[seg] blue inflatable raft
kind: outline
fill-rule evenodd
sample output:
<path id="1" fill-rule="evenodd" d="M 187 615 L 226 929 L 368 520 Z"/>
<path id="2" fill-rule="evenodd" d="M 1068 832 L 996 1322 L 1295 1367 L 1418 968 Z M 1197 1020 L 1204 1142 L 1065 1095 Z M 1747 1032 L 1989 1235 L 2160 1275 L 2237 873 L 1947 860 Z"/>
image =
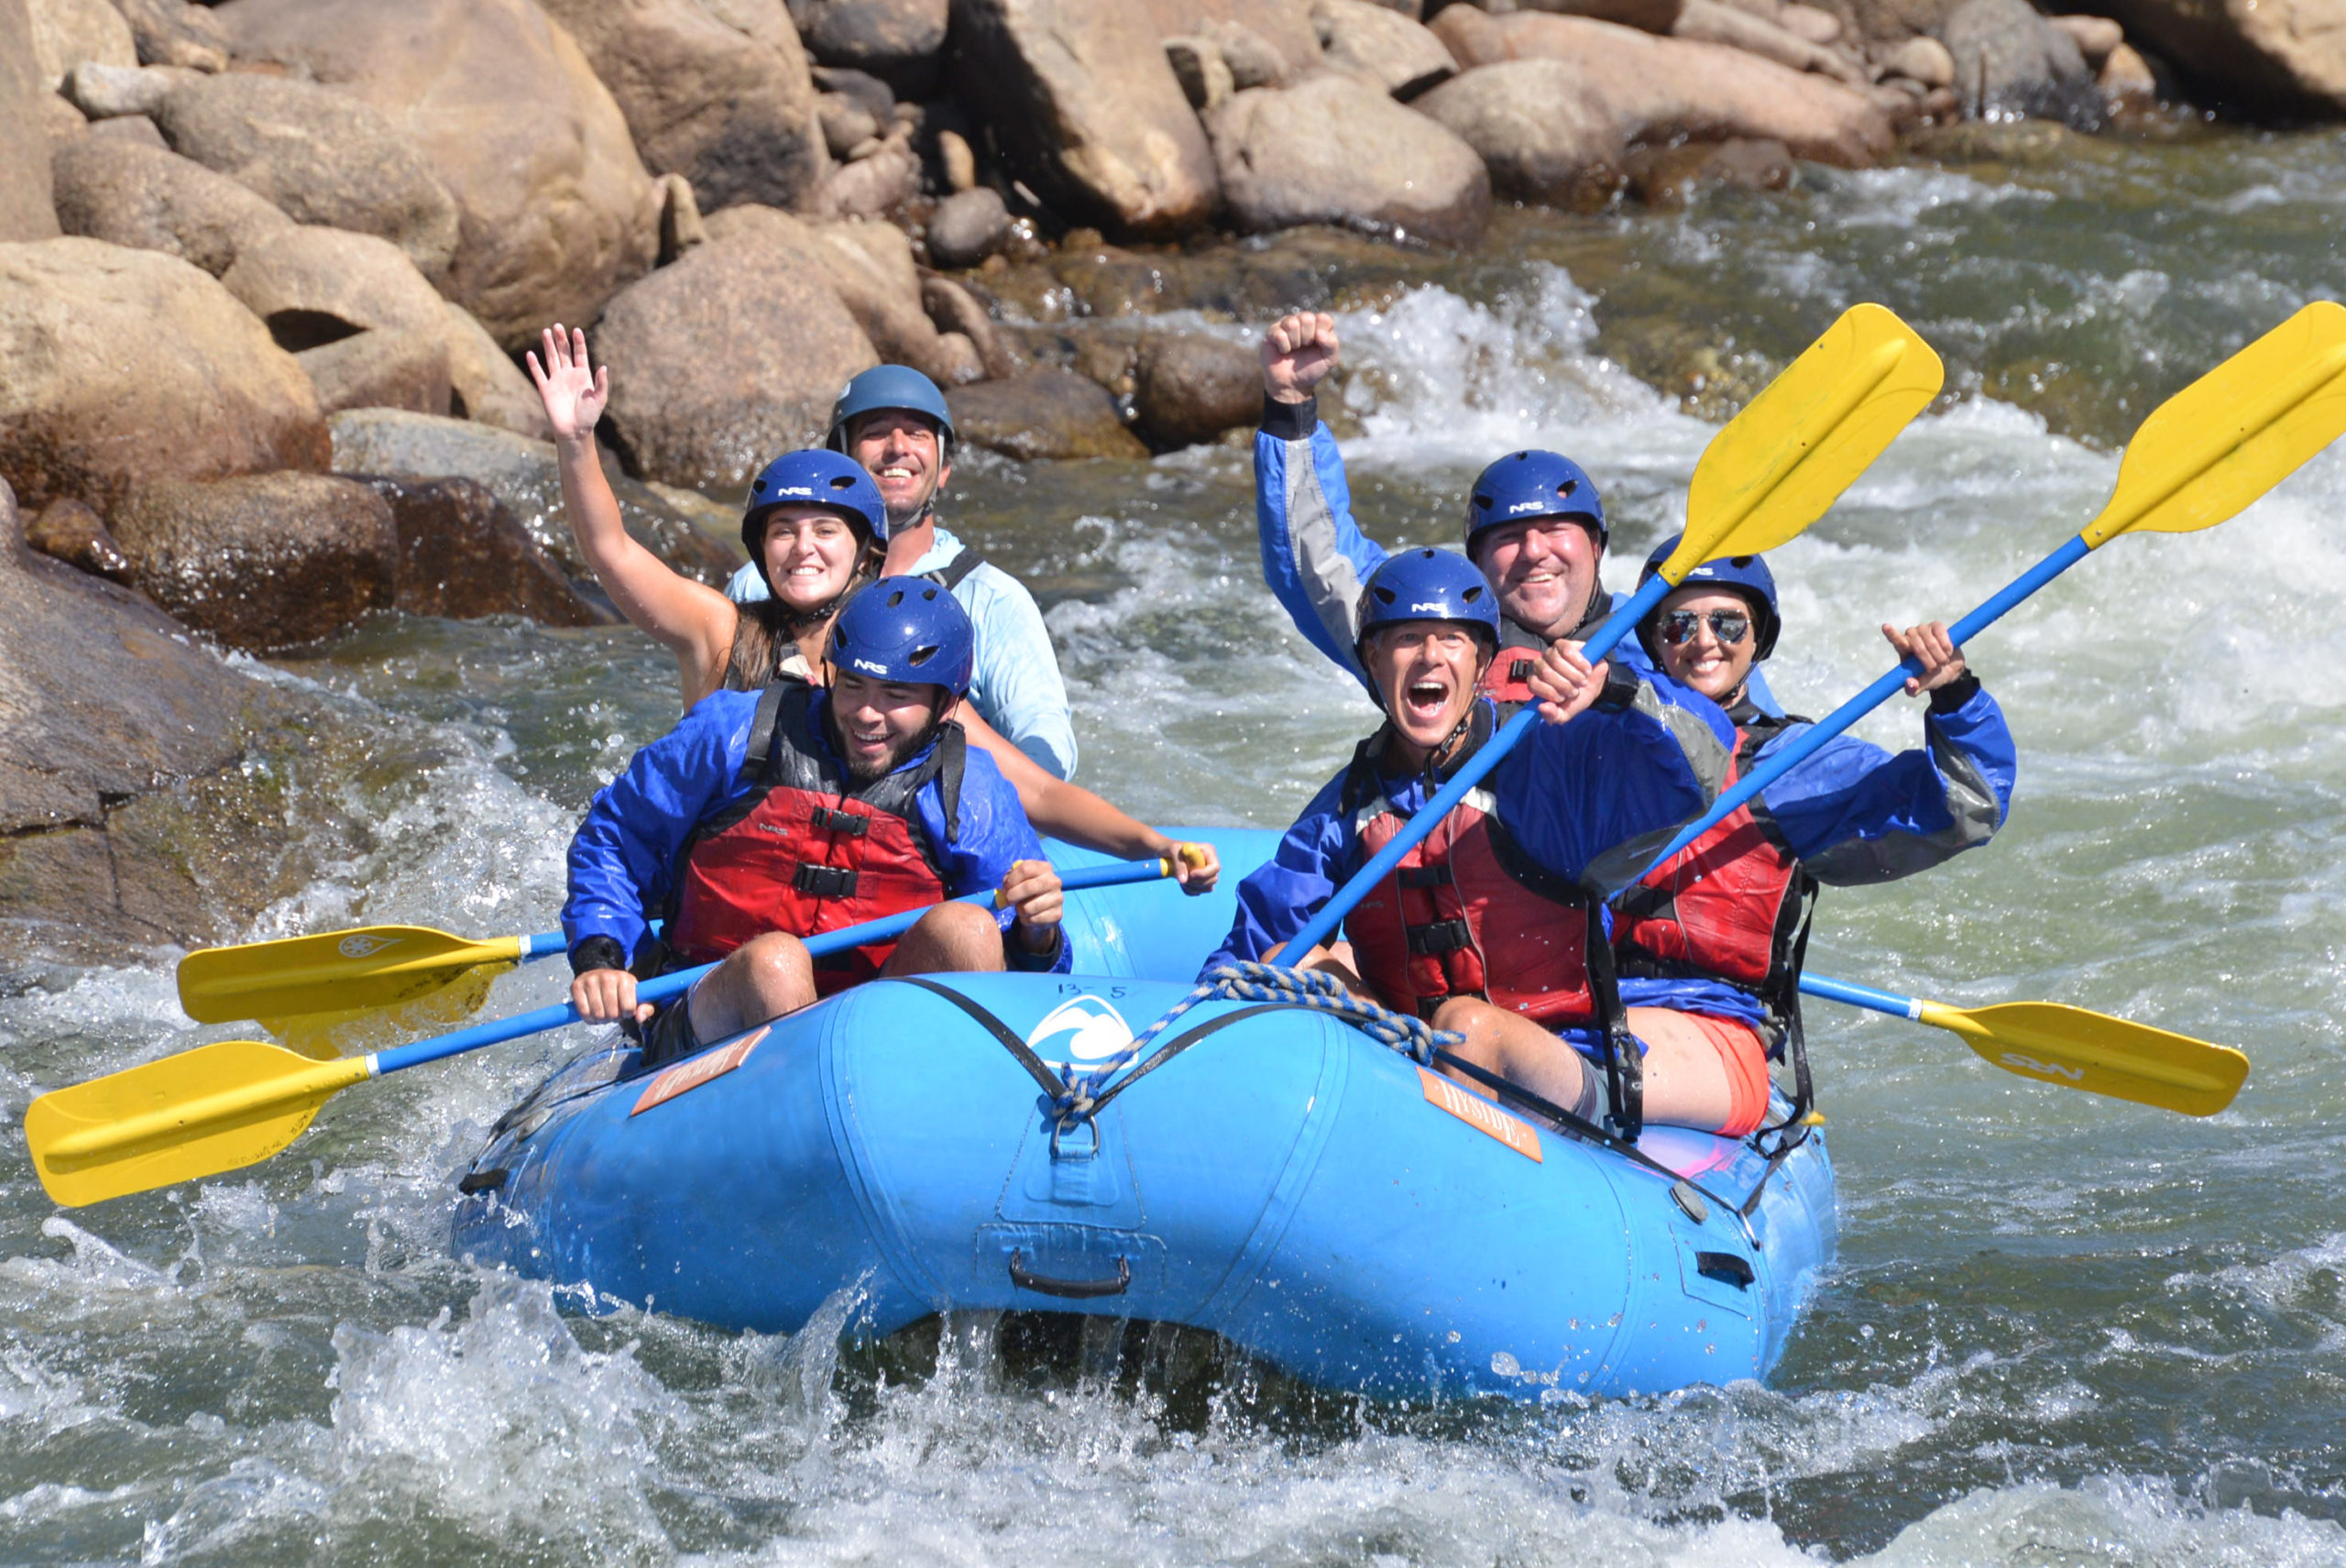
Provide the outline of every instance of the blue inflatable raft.
<path id="1" fill-rule="evenodd" d="M 1672 1129 L 1648 1129 L 1639 1156 L 1554 1133 L 1326 1013 L 1288 1003 L 1217 1000 L 1198 1003 L 1148 1045 L 1149 1070 L 1064 1132 L 1019 1045 L 1062 1079 L 1108 1058 L 1191 991 L 1189 977 L 1227 928 L 1233 902 L 1144 883 L 1071 896 L 1076 976 L 978 975 L 870 983 L 653 1073 L 635 1073 L 632 1050 L 607 1046 L 571 1061 L 505 1119 L 462 1184 L 454 1245 L 475 1260 L 720 1326 L 790 1332 L 839 1290 L 861 1289 L 868 1329 L 882 1335 L 946 1309 L 1057 1310 L 1205 1328 L 1316 1384 L 1383 1395 L 1475 1390 L 1525 1397 L 1658 1391 L 1766 1374 L 1836 1234 L 1831 1167 L 1820 1136 L 1771 1165 L 1749 1145 Z M 1229 885 L 1271 850 L 1266 832 L 1182 832 L 1217 841 Z M 1096 859 L 1055 846 L 1063 867 Z"/>

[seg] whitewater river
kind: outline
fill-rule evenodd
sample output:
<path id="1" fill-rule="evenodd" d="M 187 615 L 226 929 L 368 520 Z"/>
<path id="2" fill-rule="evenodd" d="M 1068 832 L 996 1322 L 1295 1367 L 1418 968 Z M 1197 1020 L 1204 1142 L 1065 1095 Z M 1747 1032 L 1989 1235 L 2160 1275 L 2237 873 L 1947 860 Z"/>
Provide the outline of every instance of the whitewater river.
<path id="1" fill-rule="evenodd" d="M 767 1341 L 634 1314 L 591 1321 L 558 1313 L 545 1288 L 480 1273 L 446 1255 L 449 1185 L 493 1117 L 577 1038 L 532 1040 L 343 1093 L 291 1154 L 250 1172 L 67 1214 L 44 1201 L 21 1150 L 0 1154 L 0 1562 L 420 1564 L 611 1562 L 1058 1564 L 2298 1563 L 2346 1562 L 2346 457 L 2328 456 L 2238 521 L 2199 536 L 2125 538 L 2020 610 L 1973 650 L 2022 740 L 2024 772 L 2008 828 L 1989 850 L 1905 885 L 1827 895 L 1812 961 L 1823 972 L 1965 1003 L 2059 999 L 2242 1047 L 2255 1069 L 2233 1110 L 2204 1123 L 2034 1084 L 1988 1068 L 1948 1035 L 1812 1004 L 1812 1037 L 1845 1201 L 1841 1255 L 1769 1384 L 1538 1409 L 1388 1407 L 1305 1392 L 1194 1344 L 1150 1359 L 1025 1325 L 839 1351 L 828 1328 Z M 1715 418 L 1853 301 L 1888 302 L 1947 355 L 1950 394 L 1823 523 L 1776 556 L 1788 626 L 1770 676 L 1792 707 L 1820 713 L 1885 665 L 1878 622 L 1956 616 L 2079 527 L 2109 491 L 2124 436 L 2153 404 L 2309 298 L 2345 294 L 2346 140 L 2327 137 L 2121 146 L 1845 175 L 1811 170 L 1791 195 L 1712 199 L 1683 216 L 1507 217 L 1485 253 L 1360 299 L 1342 321 L 1353 374 L 1332 404 L 1365 521 L 1387 539 L 1451 542 L 1468 477 L 1499 450 L 1533 442 L 1578 453 L 1614 509 L 1617 587 L 1666 527 Z M 630 633 L 390 620 L 254 677 L 308 683 L 341 718 L 334 745 L 280 760 L 287 834 L 312 870 L 256 935 L 400 918 L 478 933 L 550 927 L 567 831 L 592 788 L 673 718 L 673 672 Z M 1292 635 L 1258 582 L 1244 449 L 1209 448 L 1145 465 L 969 465 L 951 515 L 1044 598 L 1075 696 L 1085 781 L 1153 819 L 1281 825 L 1370 721 L 1363 701 Z M 237 1031 L 185 1026 L 162 952 L 90 970 L 17 961 L 0 980 L 0 1105 L 13 1126 L 31 1092 Z M 498 1011 L 551 1000 L 561 978 L 548 967 L 498 981 Z M 1902 700 L 1865 732 L 1912 744 L 1920 722 Z"/>

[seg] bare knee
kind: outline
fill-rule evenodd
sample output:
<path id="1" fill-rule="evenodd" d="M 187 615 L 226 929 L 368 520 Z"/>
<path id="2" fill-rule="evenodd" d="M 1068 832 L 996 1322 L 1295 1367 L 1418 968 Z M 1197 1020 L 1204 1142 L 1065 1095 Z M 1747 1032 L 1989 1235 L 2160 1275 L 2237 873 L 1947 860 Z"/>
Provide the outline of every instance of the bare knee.
<path id="1" fill-rule="evenodd" d="M 981 905 L 949 902 L 929 911 L 904 936 L 884 969 L 892 973 L 932 971 L 1000 970 L 1003 966 L 1002 933 L 995 914 Z"/>

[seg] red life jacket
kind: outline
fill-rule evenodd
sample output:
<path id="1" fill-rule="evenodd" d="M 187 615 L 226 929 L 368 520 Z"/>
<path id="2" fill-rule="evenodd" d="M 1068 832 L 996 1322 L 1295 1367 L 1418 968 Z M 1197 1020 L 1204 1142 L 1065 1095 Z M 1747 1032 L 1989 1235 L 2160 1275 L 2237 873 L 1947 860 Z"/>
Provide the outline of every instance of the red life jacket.
<path id="1" fill-rule="evenodd" d="M 959 726 L 948 722 L 926 758 L 858 789 L 813 727 L 817 687 L 787 679 L 765 687 L 759 703 L 741 775 L 752 791 L 697 828 L 686 848 L 670 915 L 669 945 L 679 960 L 695 965 L 721 958 L 758 935 L 778 930 L 804 938 L 937 903 L 948 894 L 944 876 L 915 814 L 915 796 L 932 780 L 939 781 L 949 839 L 957 823 L 966 742 Z M 892 938 L 820 959 L 814 964 L 817 992 L 825 996 L 876 974 L 896 946 Z"/>
<path id="2" fill-rule="evenodd" d="M 1427 1018 L 1450 995 L 1478 995 L 1552 1028 L 1610 1024 L 1620 1014 L 1598 899 L 1532 861 L 1507 832 L 1489 793 L 1476 790 L 1464 800 L 1351 911 L 1343 925 L 1362 976 L 1389 1005 Z M 1388 732 L 1381 731 L 1358 748 L 1340 799 L 1357 828 L 1365 858 L 1379 851 L 1409 820 L 1387 802 L 1375 763 Z M 1491 709 L 1478 705 L 1468 743 L 1449 767 L 1453 771 L 1489 740 L 1494 728 Z"/>
<path id="3" fill-rule="evenodd" d="M 1796 1017 L 1797 984 L 1816 885 L 1769 822 L 1745 805 L 1620 895 L 1616 902 L 1614 938 L 1619 973 L 1637 978 L 1718 980 L 1755 994 L 1782 1027 Z M 1750 767 L 1762 745 L 1787 724 L 1805 722 L 1744 710 L 1737 714 L 1738 743 L 1727 777 L 1729 784 Z"/>

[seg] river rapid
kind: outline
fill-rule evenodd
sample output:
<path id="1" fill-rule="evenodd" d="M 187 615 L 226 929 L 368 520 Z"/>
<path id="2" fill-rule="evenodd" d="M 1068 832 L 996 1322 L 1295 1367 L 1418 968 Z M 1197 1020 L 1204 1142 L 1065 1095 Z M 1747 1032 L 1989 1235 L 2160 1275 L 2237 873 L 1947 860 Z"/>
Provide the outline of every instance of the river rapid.
<path id="1" fill-rule="evenodd" d="M 2242 1047 L 2255 1067 L 2235 1107 L 2202 1122 L 2022 1081 L 1938 1032 L 1811 1004 L 1811 1035 L 1845 1204 L 1840 1257 L 1768 1384 L 1538 1408 L 1376 1405 L 1304 1390 L 1192 1339 L 959 1321 L 878 1346 L 839 1343 L 837 1320 L 768 1340 L 643 1315 L 566 1316 L 547 1291 L 449 1258 L 450 1184 L 493 1118 L 582 1036 L 541 1037 L 344 1092 L 288 1156 L 212 1181 L 67 1213 L 44 1200 L 17 1140 L 0 1164 L 0 1563 L 1266 1564 L 2302 1563 L 2346 1562 L 2346 1023 L 2345 454 L 2330 454 L 2220 530 L 2118 541 L 1979 641 L 1975 665 L 2010 710 L 2024 762 L 2010 824 L 1990 848 L 1908 883 L 1826 894 L 1811 962 L 1818 971 L 1965 1003 L 2057 999 Z M 2088 143 L 2024 129 L 1946 147 L 1948 161 L 1850 174 L 1810 169 L 1788 195 L 1714 195 L 1682 215 L 1506 215 L 1484 252 L 1339 295 L 1348 374 L 1330 398 L 1365 524 L 1387 541 L 1453 543 L 1464 486 L 1490 455 L 1531 443 L 1580 455 L 1614 511 L 1615 587 L 1668 528 L 1714 423 L 1851 302 L 1890 303 L 1947 356 L 1950 392 L 1818 527 L 1774 556 L 1788 626 L 1769 674 L 1789 707 L 1821 713 L 1886 665 L 1879 622 L 1956 617 L 2084 523 L 2109 492 L 2125 435 L 2154 404 L 2310 298 L 2346 295 L 2346 137 L 2202 136 Z M 634 633 L 385 618 L 313 655 L 245 668 L 311 689 L 337 717 L 336 745 L 249 764 L 274 773 L 301 877 L 254 936 L 400 919 L 481 933 L 552 927 L 567 832 L 592 789 L 674 717 L 673 670 Z M 1152 820 L 1282 825 L 1371 722 L 1365 702 L 1292 634 L 1259 582 L 1245 448 L 1223 445 L 1139 464 L 965 465 L 948 515 L 1042 598 L 1072 686 L 1086 783 Z M 14 1126 L 33 1092 L 240 1031 L 186 1025 L 162 951 L 85 970 L 16 959 L 0 972 L 0 1105 Z M 558 965 L 499 979 L 499 1013 L 555 998 Z M 1912 745 L 1920 719 L 1900 700 L 1862 732 Z M 1237 338 L 1262 323 L 1192 317 Z"/>

